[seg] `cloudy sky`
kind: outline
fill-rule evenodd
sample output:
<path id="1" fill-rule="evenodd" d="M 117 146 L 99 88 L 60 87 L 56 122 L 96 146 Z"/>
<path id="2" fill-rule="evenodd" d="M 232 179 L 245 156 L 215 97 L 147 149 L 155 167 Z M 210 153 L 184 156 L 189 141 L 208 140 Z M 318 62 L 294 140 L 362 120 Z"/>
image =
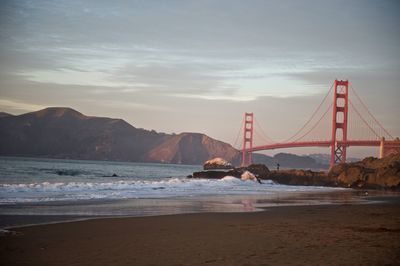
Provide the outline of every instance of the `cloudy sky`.
<path id="1" fill-rule="evenodd" d="M 18 114 L 51 106 L 69 106 L 87 115 L 123 118 L 134 126 L 165 132 L 200 132 L 233 144 L 245 111 L 252 111 L 267 134 L 277 140 L 288 138 L 306 121 L 328 90 L 335 78 L 349 80 L 377 118 L 393 135 L 400 136 L 399 112 L 400 80 L 400 4 L 397 0 L 365 1 L 242 1 L 236 0 L 206 1 L 37 1 L 4 0 L 0 4 L 0 111 Z M 307 153 L 307 149 L 298 152 Z"/>

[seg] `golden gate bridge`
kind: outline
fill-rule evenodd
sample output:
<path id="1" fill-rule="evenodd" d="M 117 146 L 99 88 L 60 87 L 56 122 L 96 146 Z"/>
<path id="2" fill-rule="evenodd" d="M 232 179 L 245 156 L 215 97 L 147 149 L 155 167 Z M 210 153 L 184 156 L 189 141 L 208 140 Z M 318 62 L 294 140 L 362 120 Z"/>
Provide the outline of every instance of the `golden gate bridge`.
<path id="1" fill-rule="evenodd" d="M 380 157 L 397 149 L 400 149 L 400 139 L 395 137 L 386 130 L 370 111 L 348 80 L 335 80 L 317 108 L 303 126 L 294 134 L 290 138 L 278 142 L 271 139 L 262 129 L 259 125 L 253 113 L 245 113 L 241 128 L 234 145 L 235 146 L 238 141 L 242 131 L 242 165 L 245 166 L 252 163 L 252 152 L 288 148 L 309 147 L 330 147 L 330 168 L 338 163 L 342 163 L 346 162 L 347 152 L 347 148 L 351 146 L 380 147 Z M 254 141 L 256 135 L 260 138 L 261 144 L 256 145 Z M 254 130 L 254 121 L 260 130 Z M 333 101 L 329 101 L 331 95 Z M 351 100 L 349 96 L 351 93 Z"/>

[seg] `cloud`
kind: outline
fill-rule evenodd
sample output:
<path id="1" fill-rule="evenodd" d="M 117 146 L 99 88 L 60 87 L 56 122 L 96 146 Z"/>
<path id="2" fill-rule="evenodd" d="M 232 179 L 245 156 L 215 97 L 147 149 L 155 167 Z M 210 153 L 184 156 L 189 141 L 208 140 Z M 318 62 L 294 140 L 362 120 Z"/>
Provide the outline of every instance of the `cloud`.
<path id="1" fill-rule="evenodd" d="M 70 106 L 92 114 L 119 116 L 145 127 L 169 131 L 201 131 L 226 141 L 245 111 L 255 111 L 278 139 L 305 119 L 335 79 L 349 79 L 383 123 L 399 133 L 398 112 L 400 58 L 399 5 L 396 1 L 305 1 L 299 2 L 280 0 L 265 1 L 255 0 L 249 4 L 238 0 L 206 1 L 119 1 L 111 3 L 107 1 L 57 1 L 53 2 L 20 0 L 2 2 L 0 11 L 0 93 L 3 103 L 0 107 L 17 112 L 23 108 L 31 110 L 50 105 Z M 216 121 L 210 121 L 209 117 L 215 117 Z"/>
<path id="2" fill-rule="evenodd" d="M 19 113 L 22 111 L 27 112 L 31 111 L 35 111 L 46 108 L 47 106 L 40 105 L 36 104 L 33 104 L 25 102 L 17 101 L 6 99 L 1 99 L 0 97 L 0 109 L 5 110 L 9 110 L 13 112 Z"/>

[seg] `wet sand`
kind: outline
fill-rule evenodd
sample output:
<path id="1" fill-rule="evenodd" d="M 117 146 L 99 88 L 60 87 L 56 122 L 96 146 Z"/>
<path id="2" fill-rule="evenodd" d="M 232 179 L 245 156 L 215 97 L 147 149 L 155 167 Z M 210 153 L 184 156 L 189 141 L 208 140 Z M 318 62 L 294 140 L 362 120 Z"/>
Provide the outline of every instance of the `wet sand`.
<path id="1" fill-rule="evenodd" d="M 101 219 L 26 227 L 15 229 L 16 233 L 0 237 L 0 265 L 7 265 L 400 265 L 400 204 L 397 198 L 387 203 L 364 204 L 276 207 L 268 208 L 263 212 L 241 213 L 215 213 L 187 214 L 151 217 L 119 218 Z"/>

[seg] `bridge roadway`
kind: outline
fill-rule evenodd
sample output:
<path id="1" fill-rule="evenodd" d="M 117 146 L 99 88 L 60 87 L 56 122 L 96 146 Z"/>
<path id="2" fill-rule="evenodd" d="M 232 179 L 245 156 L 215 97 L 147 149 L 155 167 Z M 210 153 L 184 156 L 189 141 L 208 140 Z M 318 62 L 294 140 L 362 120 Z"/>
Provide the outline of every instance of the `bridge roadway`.
<path id="1" fill-rule="evenodd" d="M 266 150 L 281 149 L 286 148 L 309 147 L 329 147 L 332 145 L 332 141 L 328 140 L 329 141 L 309 141 L 299 142 L 277 143 L 267 145 L 255 146 L 250 149 L 246 149 L 247 152 L 252 152 Z M 347 147 L 352 146 L 368 146 L 373 147 L 382 145 L 380 140 L 347 140 L 345 144 Z M 384 147 L 387 148 L 400 147 L 400 140 L 384 140 Z M 344 143 L 343 141 L 337 141 L 337 143 L 343 145 Z"/>

